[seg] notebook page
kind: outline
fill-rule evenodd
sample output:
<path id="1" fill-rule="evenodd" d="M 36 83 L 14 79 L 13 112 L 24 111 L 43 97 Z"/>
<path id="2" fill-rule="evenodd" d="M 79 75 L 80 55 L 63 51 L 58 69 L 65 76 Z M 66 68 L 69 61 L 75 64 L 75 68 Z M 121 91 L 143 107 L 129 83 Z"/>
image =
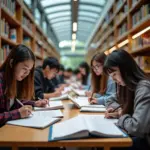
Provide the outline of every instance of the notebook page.
<path id="1" fill-rule="evenodd" d="M 63 108 L 63 103 L 60 101 L 49 101 L 49 105 L 46 105 L 46 107 L 34 107 L 34 110 L 42 110 L 55 109 L 59 109 Z"/>
<path id="2" fill-rule="evenodd" d="M 34 113 L 33 116 L 31 116 L 28 118 L 15 120 L 9 121 L 6 123 L 8 124 L 20 126 L 30 127 L 37 128 L 44 128 L 49 125 L 54 123 L 60 120 L 59 118 L 53 118 L 46 116 L 42 117 L 44 116 L 39 116 L 38 114 Z"/>
<path id="3" fill-rule="evenodd" d="M 99 108 L 95 107 L 97 108 L 93 107 L 83 107 L 85 106 L 81 107 L 80 111 L 83 112 L 105 112 L 106 110 L 106 108 L 104 107 Z"/>
<path id="4" fill-rule="evenodd" d="M 69 137 L 75 137 L 75 133 L 77 133 L 76 137 L 77 136 L 78 138 L 79 134 L 81 136 L 83 135 L 79 132 L 83 131 L 88 130 L 86 126 L 83 118 L 78 116 L 79 117 L 75 117 L 66 121 L 59 123 L 54 125 L 53 128 L 52 139 L 63 138 L 71 136 Z"/>
<path id="5" fill-rule="evenodd" d="M 123 134 L 120 129 L 117 128 L 113 121 L 105 118 L 103 117 L 105 116 L 96 115 L 92 115 L 90 116 L 84 116 L 88 127 L 90 132 L 94 132 L 93 133 L 100 136 L 111 137 L 123 136 Z"/>
<path id="6" fill-rule="evenodd" d="M 52 117 L 50 118 L 59 117 L 63 117 L 63 115 L 61 111 L 59 110 L 50 110 L 48 111 L 36 111 L 32 112 L 34 116 L 44 117 L 42 118 L 47 117 Z"/>
<path id="7" fill-rule="evenodd" d="M 57 100 L 55 101 L 59 100 L 68 99 L 68 94 L 64 94 L 58 97 L 49 98 L 49 100 L 53 101 Z"/>
<path id="8" fill-rule="evenodd" d="M 85 96 L 85 94 L 86 90 L 77 89 L 73 89 L 74 92 L 80 96 Z"/>

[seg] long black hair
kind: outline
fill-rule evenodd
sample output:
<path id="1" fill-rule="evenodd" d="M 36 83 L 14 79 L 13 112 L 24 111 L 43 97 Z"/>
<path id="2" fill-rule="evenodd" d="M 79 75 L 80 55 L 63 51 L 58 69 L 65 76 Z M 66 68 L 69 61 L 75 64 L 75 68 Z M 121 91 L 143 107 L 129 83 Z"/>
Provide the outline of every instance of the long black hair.
<path id="1" fill-rule="evenodd" d="M 100 93 L 102 95 L 106 92 L 107 86 L 108 76 L 105 75 L 107 74 L 102 73 L 101 75 L 97 76 L 93 69 L 91 69 L 91 76 L 92 90 L 94 93 Z M 101 52 L 103 53 L 98 53 L 95 55 L 93 57 L 91 61 L 91 68 L 93 67 L 93 62 L 96 61 L 98 63 L 102 64 L 103 67 L 104 63 L 104 62 L 107 56 L 106 57 L 105 53 Z"/>
<path id="2" fill-rule="evenodd" d="M 123 113 L 132 113 L 133 111 L 133 103 L 135 90 L 137 85 L 140 80 L 148 80 L 148 76 L 144 73 L 136 63 L 132 56 L 129 53 L 122 49 L 121 49 L 113 51 L 107 58 L 104 64 L 104 71 L 107 73 L 111 73 L 115 71 L 113 67 L 118 67 L 120 71 L 122 78 L 126 86 L 125 87 L 121 86 L 117 86 L 119 87 L 118 92 L 118 96 L 119 102 L 123 104 Z"/>
<path id="3" fill-rule="evenodd" d="M 82 62 L 81 64 L 80 62 L 79 68 L 84 68 L 86 73 L 86 75 L 82 75 L 83 79 L 82 77 L 82 83 L 83 85 L 87 85 L 87 82 L 90 71 L 90 67 L 89 66 L 86 62 Z"/>
<path id="4" fill-rule="evenodd" d="M 32 99 L 34 95 L 34 65 L 33 67 L 30 72 L 30 73 L 26 78 L 21 81 L 20 82 L 16 81 L 15 76 L 15 68 L 18 63 L 23 62 L 27 60 L 32 60 L 34 63 L 35 66 L 35 57 L 31 49 L 30 50 L 27 46 L 20 44 L 18 45 L 12 49 L 8 56 L 0 68 L 0 71 L 3 72 L 4 72 L 5 88 L 5 93 L 8 99 L 9 98 L 14 98 L 17 96 L 18 98 L 27 99 Z M 12 61 L 12 67 L 10 64 Z"/>

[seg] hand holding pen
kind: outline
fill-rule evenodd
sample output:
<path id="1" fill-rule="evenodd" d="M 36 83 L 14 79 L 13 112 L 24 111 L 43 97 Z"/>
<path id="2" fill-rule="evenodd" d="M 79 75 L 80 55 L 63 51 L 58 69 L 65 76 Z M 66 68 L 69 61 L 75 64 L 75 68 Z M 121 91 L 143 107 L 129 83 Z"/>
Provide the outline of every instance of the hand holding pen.
<path id="1" fill-rule="evenodd" d="M 25 118 L 30 117 L 28 116 L 32 114 L 33 116 L 32 111 L 32 106 L 30 105 L 24 105 L 20 100 L 16 99 L 17 103 L 18 103 L 22 106 L 19 110 L 21 117 L 21 118 Z"/>
<path id="2" fill-rule="evenodd" d="M 35 102 L 35 106 L 38 107 L 46 107 L 46 105 L 50 106 L 49 102 L 50 101 L 46 99 L 42 99 L 38 97 L 38 101 Z"/>
<path id="3" fill-rule="evenodd" d="M 105 118 L 119 118 L 122 114 L 122 107 L 121 109 L 122 105 L 120 105 L 114 109 L 112 108 L 108 108 L 106 112 L 105 113 Z"/>

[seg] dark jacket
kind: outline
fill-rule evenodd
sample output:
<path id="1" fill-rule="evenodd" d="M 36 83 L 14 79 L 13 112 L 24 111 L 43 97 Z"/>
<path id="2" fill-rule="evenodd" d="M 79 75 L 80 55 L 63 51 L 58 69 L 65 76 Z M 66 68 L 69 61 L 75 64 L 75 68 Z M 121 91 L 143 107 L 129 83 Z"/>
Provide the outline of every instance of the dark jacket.
<path id="1" fill-rule="evenodd" d="M 44 93 L 51 93 L 55 91 L 55 88 L 52 84 L 48 79 L 44 78 L 44 75 L 42 71 L 42 67 L 37 67 L 35 70 L 34 77 L 34 81 L 35 95 L 36 99 L 40 98 L 43 99 L 44 97 Z"/>

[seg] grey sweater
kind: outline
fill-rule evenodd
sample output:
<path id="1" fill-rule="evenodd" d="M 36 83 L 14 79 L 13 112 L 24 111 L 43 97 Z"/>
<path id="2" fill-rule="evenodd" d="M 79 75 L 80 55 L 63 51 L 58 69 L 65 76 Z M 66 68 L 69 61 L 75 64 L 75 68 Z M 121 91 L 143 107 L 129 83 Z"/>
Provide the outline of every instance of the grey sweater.
<path id="1" fill-rule="evenodd" d="M 133 111 L 133 115 L 126 114 L 120 117 L 118 123 L 119 127 L 120 127 L 126 131 L 129 135 L 143 138 L 147 139 L 150 147 L 150 81 L 146 80 L 141 80 L 138 84 L 135 91 L 134 106 Z M 108 101 L 107 102 L 106 106 L 116 107 L 118 104 L 116 99 L 115 97 Z"/>

